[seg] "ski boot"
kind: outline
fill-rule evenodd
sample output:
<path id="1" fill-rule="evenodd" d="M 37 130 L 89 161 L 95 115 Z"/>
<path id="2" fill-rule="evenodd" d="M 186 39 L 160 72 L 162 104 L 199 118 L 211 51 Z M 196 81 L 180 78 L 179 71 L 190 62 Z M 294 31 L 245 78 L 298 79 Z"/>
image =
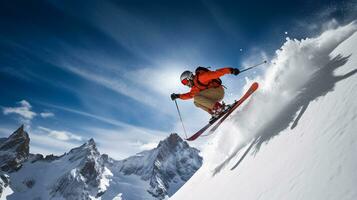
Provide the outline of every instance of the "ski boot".
<path id="1" fill-rule="evenodd" d="M 209 123 L 213 123 L 214 121 L 225 113 L 227 109 L 225 104 L 224 103 L 223 101 L 222 104 L 218 102 L 216 102 L 214 106 L 211 110 L 210 115 L 211 113 L 211 120 L 210 118 Z"/>

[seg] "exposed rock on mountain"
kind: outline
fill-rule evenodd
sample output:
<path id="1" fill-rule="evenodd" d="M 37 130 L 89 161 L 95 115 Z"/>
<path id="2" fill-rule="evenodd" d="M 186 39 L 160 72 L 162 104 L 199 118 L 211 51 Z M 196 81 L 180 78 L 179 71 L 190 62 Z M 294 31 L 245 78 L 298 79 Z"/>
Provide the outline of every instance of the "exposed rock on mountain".
<path id="1" fill-rule="evenodd" d="M 22 164 L 29 156 L 29 144 L 30 140 L 28 134 L 24 131 L 24 127 L 23 125 L 17 129 L 14 133 L 7 138 L 2 138 L 0 141 L 0 167 L 2 171 L 8 172 L 12 172 L 17 170 L 21 168 Z"/>

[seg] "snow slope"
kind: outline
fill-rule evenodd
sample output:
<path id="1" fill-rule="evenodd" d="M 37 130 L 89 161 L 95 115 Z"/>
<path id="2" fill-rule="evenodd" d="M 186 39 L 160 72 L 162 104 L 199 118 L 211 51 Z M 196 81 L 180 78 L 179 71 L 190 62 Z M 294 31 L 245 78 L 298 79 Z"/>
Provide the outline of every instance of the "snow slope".
<path id="1" fill-rule="evenodd" d="M 277 52 L 265 74 L 256 80 L 247 80 L 247 86 L 254 81 L 258 81 L 261 86 L 253 97 L 218 130 L 214 136 L 205 138 L 207 144 L 202 153 L 204 160 L 203 165 L 189 181 L 170 199 L 174 200 L 221 199 L 227 200 L 246 199 L 324 199 L 357 199 L 357 155 L 357 44 L 357 23 L 353 23 L 331 30 L 326 31 L 316 38 L 308 38 L 300 41 L 288 39 L 282 47 Z M 258 138 L 250 151 L 238 165 L 234 167 L 243 155 L 253 138 Z"/>

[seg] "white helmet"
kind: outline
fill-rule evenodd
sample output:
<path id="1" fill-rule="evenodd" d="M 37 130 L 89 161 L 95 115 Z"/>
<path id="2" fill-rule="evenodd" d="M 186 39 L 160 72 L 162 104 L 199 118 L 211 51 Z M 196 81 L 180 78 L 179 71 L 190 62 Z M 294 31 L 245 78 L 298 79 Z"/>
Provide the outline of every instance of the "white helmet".
<path id="1" fill-rule="evenodd" d="M 187 70 L 185 71 L 181 74 L 180 79 L 182 83 L 182 84 L 187 85 L 191 79 L 192 80 L 193 80 L 193 76 L 194 76 L 192 72 Z"/>

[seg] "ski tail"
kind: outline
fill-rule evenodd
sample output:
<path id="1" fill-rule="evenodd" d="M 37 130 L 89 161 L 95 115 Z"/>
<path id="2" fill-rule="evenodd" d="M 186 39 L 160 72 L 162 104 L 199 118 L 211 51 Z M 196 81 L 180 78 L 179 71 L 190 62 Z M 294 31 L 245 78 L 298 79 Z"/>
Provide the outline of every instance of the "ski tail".
<path id="1" fill-rule="evenodd" d="M 185 140 L 189 141 L 194 141 L 196 139 L 208 129 L 208 128 L 213 124 L 209 123 L 208 124 L 193 135 Z"/>

